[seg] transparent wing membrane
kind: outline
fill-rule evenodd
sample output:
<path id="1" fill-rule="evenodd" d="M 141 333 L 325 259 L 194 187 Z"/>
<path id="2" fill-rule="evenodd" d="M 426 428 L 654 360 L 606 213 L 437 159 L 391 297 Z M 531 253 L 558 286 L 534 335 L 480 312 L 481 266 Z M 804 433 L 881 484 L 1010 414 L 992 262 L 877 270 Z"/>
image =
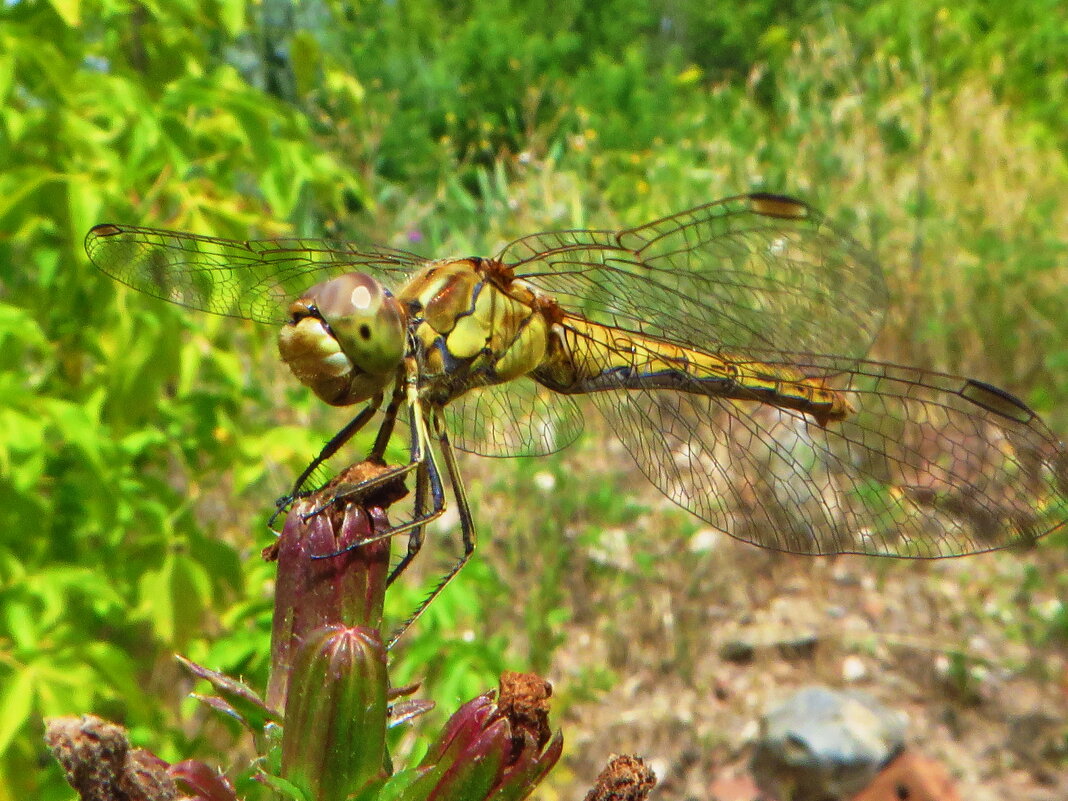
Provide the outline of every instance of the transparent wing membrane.
<path id="1" fill-rule="evenodd" d="M 855 553 L 924 558 L 986 551 L 1033 540 L 1068 520 L 1068 458 L 1060 441 L 1033 412 L 1012 395 L 980 381 L 863 360 L 885 317 L 887 294 L 881 270 L 864 249 L 801 201 L 757 193 L 718 201 L 624 231 L 567 231 L 526 236 L 505 247 L 498 260 L 464 260 L 479 286 L 448 317 L 454 324 L 503 326 L 456 339 L 475 353 L 495 342 L 508 342 L 523 356 L 515 320 L 548 333 L 551 348 L 543 365 L 520 379 L 497 384 L 457 353 L 436 354 L 448 377 L 450 402 L 425 411 L 445 416 L 445 432 L 461 450 L 492 456 L 547 454 L 566 446 L 582 432 L 583 417 L 569 393 L 587 393 L 650 481 L 668 497 L 721 531 L 761 547 L 804 554 Z M 353 271 L 368 273 L 402 298 L 405 285 L 447 295 L 420 256 L 400 251 L 311 240 L 234 241 L 107 223 L 94 228 L 85 240 L 89 257 L 102 271 L 144 293 L 193 308 L 270 323 L 285 323 L 291 301 L 323 279 Z M 516 288 L 507 303 L 527 303 L 524 310 L 495 318 L 473 299 L 510 291 L 512 276 L 537 294 Z M 434 377 L 424 364 L 408 379 L 427 387 Z"/>
<path id="2" fill-rule="evenodd" d="M 287 310 L 294 299 L 323 278 L 355 271 L 369 273 L 388 285 L 405 281 L 410 272 L 426 261 L 410 253 L 382 248 L 363 249 L 321 240 L 288 239 L 236 241 L 133 226 L 102 224 L 91 229 L 85 241 L 86 252 L 97 267 L 116 280 L 146 294 L 201 311 L 281 325 L 289 318 Z"/>
<path id="3" fill-rule="evenodd" d="M 863 249 L 843 233 L 832 228 L 815 210 L 795 200 L 763 195 L 725 199 L 625 231 L 570 231 L 532 235 L 506 246 L 500 260 L 513 263 L 516 275 L 546 292 L 568 310 L 598 322 L 648 334 L 701 350 L 713 351 L 722 346 L 816 352 L 862 357 L 881 327 L 888 297 L 880 268 Z"/>
<path id="4" fill-rule="evenodd" d="M 505 384 L 473 389 L 448 405 L 445 410 L 448 430 L 453 433 L 453 444 L 461 450 L 483 456 L 495 457 L 548 455 L 569 446 L 582 433 L 583 421 L 580 411 L 571 398 L 556 394 L 528 379 L 524 378 Z"/>
<path id="5" fill-rule="evenodd" d="M 729 535 L 765 548 L 801 554 L 853 553 L 916 558 L 946 557 L 999 549 L 1038 538 L 1068 519 L 1068 468 L 1063 447 L 1036 415 L 1007 393 L 968 379 L 899 366 L 826 357 L 798 356 L 788 362 L 838 376 L 835 382 L 856 412 L 846 420 L 821 426 L 806 414 L 760 403 L 677 391 L 628 391 L 622 404 L 609 392 L 593 394 L 593 400 L 647 477 L 673 501 Z"/>

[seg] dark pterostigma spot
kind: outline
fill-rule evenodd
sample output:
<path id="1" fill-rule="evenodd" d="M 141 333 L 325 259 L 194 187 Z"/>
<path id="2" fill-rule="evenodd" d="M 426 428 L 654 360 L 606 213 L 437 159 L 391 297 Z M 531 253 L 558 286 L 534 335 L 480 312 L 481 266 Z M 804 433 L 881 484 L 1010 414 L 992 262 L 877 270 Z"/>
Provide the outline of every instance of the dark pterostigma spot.
<path id="1" fill-rule="evenodd" d="M 764 216 L 791 219 L 803 219 L 807 217 L 810 209 L 803 203 L 790 197 L 768 193 L 753 193 L 748 196 L 752 210 Z"/>
<path id="2" fill-rule="evenodd" d="M 108 223 L 103 223 L 95 226 L 90 230 L 89 235 L 100 237 L 113 236 L 122 233 L 122 229 L 116 225 Z"/>
<path id="3" fill-rule="evenodd" d="M 1028 424 L 1037 415 L 1020 400 L 1011 394 L 995 386 L 973 379 L 968 379 L 963 388 L 957 393 L 962 397 L 972 403 L 1000 416 L 1013 420 L 1022 424 Z"/>

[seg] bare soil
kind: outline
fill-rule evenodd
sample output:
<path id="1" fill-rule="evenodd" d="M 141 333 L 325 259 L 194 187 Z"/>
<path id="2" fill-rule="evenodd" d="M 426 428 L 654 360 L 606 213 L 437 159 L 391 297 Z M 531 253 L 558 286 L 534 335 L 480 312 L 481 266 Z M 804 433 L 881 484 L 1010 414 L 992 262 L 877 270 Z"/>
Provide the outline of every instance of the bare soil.
<path id="1" fill-rule="evenodd" d="M 746 765 L 761 714 L 801 687 L 814 684 L 861 690 L 909 716 L 908 744 L 919 753 L 943 763 L 968 801 L 1065 801 L 1068 792 L 1068 644 L 1051 636 L 1055 616 L 1062 615 L 1068 551 L 1063 535 L 1052 535 L 1035 549 L 933 561 L 797 557 L 767 552 L 706 529 L 682 538 L 671 533 L 687 518 L 632 469 L 612 462 L 647 510 L 626 526 L 604 529 L 600 543 L 579 542 L 583 519 L 560 519 L 565 539 L 576 540 L 560 597 L 568 612 L 564 645 L 552 652 L 549 678 L 555 686 L 553 724 L 565 729 L 565 755 L 538 798 L 581 798 L 611 754 L 637 754 L 651 763 L 660 781 L 652 798 L 741 801 L 754 798 Z M 515 578 L 516 549 L 538 547 L 520 536 L 518 542 L 498 535 L 485 540 L 480 554 L 514 589 L 516 610 L 530 602 L 543 556 L 527 550 L 531 571 Z M 511 520 L 521 530 L 525 516 L 514 496 L 488 490 L 502 469 L 500 460 L 464 460 L 480 496 L 481 520 Z M 605 462 L 585 446 L 563 458 L 588 487 L 600 479 L 587 462 Z M 569 692 L 569 688 L 590 686 L 590 673 L 607 669 L 612 678 L 605 692 Z M 522 503 L 543 517 L 556 487 L 545 480 L 546 498 L 525 498 Z"/>

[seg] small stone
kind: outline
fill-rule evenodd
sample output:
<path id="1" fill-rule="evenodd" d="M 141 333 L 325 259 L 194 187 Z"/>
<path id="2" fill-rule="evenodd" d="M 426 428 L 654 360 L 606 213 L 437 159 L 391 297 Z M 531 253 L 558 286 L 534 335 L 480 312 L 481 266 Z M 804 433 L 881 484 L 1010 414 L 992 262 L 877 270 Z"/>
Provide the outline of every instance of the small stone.
<path id="1" fill-rule="evenodd" d="M 845 682 L 855 682 L 865 677 L 868 673 L 867 668 L 863 660 L 859 657 L 855 655 L 850 655 L 843 660 L 842 667 L 842 677 Z"/>
<path id="2" fill-rule="evenodd" d="M 752 772 L 763 792 L 784 801 L 815 801 L 819 799 L 847 798 L 865 788 L 879 771 L 904 747 L 905 717 L 883 707 L 863 693 L 839 691 L 817 686 L 802 689 L 764 716 L 761 722 L 761 732 L 751 763 Z"/>
<path id="3" fill-rule="evenodd" d="M 737 663 L 747 663 L 753 660 L 755 649 L 753 644 L 744 640 L 739 639 L 735 639 L 724 643 L 720 649 L 720 655 L 724 660 Z"/>

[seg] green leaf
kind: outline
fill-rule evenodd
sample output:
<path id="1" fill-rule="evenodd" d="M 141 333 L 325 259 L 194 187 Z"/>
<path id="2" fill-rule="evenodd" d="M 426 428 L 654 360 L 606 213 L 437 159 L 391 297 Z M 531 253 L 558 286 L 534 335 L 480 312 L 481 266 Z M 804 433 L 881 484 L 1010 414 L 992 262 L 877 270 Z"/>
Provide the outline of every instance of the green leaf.
<path id="1" fill-rule="evenodd" d="M 15 342 L 26 348 L 43 349 L 48 347 L 49 343 L 38 321 L 25 309 L 4 303 L 0 303 L 0 347 L 7 349 L 13 347 Z"/>
<path id="2" fill-rule="evenodd" d="M 235 37 L 246 29 L 246 11 L 248 4 L 242 0 L 218 0 L 221 22 L 226 31 L 231 37 Z"/>
<path id="3" fill-rule="evenodd" d="M 12 51 L 10 37 L 4 37 L 0 42 L 0 109 L 4 109 L 5 103 L 14 82 L 15 68 L 15 57 Z"/>
<path id="4" fill-rule="evenodd" d="M 10 601 L 4 605 L 3 618 L 6 633 L 12 642 L 19 650 L 31 652 L 39 640 L 41 632 L 37 611 L 30 603 Z"/>
<path id="5" fill-rule="evenodd" d="M 8 169 L 5 174 L 0 173 L 0 221 L 10 224 L 9 216 L 21 211 L 27 199 L 43 191 L 48 184 L 63 180 L 61 176 L 51 170 L 33 166 L 16 169 Z"/>
<path id="6" fill-rule="evenodd" d="M 194 634 L 203 620 L 211 598 L 211 581 L 204 568 L 185 554 L 172 552 L 167 554 L 159 571 L 144 574 L 141 583 L 141 607 L 152 623 L 157 635 L 165 642 L 180 646 Z"/>
<path id="7" fill-rule="evenodd" d="M 103 471 L 105 467 L 101 448 L 107 446 L 111 443 L 102 437 L 102 433 L 93 420 L 89 418 L 84 407 L 80 405 L 60 400 L 50 400 L 45 402 L 45 408 L 50 412 L 52 420 L 59 430 L 59 436 L 63 442 L 76 448 L 80 456 L 97 472 Z"/>
<path id="8" fill-rule="evenodd" d="M 50 4 L 68 26 L 73 28 L 81 25 L 81 4 L 80 0 L 50 0 Z"/>
<path id="9" fill-rule="evenodd" d="M 30 717 L 36 696 L 36 671 L 30 666 L 18 672 L 13 679 L 9 678 L 2 683 L 3 688 L 0 692 L 0 755 L 5 752 L 18 732 L 25 726 Z"/>
<path id="10" fill-rule="evenodd" d="M 122 690 L 127 698 L 131 699 L 144 690 L 139 684 L 138 665 L 127 651 L 109 643 L 98 642 L 93 644 L 83 652 L 86 659 L 96 671 L 98 675 L 107 676 L 109 680 Z"/>
<path id="11" fill-rule="evenodd" d="M 302 789 L 290 782 L 279 777 L 264 773 L 260 773 L 259 778 L 265 785 L 273 789 L 280 794 L 282 798 L 289 799 L 293 801 L 310 801 L 310 797 Z"/>
<path id="12" fill-rule="evenodd" d="M 175 612 L 175 641 L 180 645 L 196 634 L 210 605 L 211 591 L 211 580 L 203 566 L 184 554 L 177 554 L 173 561 L 173 568 L 167 590 L 171 596 L 171 605 Z"/>
<path id="13" fill-rule="evenodd" d="M 290 49 L 290 58 L 296 81 L 297 94 L 302 96 L 313 90 L 321 74 L 322 56 L 317 40 L 309 31 L 299 30 L 292 37 Z"/>
<path id="14" fill-rule="evenodd" d="M 45 441 L 45 432 L 41 418 L 21 413 L 13 409 L 0 408 L 0 472 L 5 473 L 13 487 L 20 494 L 31 493 L 37 490 L 46 465 L 44 445 Z M 12 395 L 4 395 L 10 400 Z M 4 382 L 0 381 L 0 389 Z"/>

